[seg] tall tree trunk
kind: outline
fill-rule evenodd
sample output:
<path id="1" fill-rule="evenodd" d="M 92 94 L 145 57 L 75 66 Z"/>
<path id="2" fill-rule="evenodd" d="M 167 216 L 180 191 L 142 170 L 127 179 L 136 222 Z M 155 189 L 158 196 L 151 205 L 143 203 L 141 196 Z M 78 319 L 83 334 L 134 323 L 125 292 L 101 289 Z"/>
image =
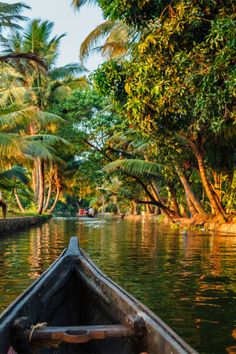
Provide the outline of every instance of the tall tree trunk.
<path id="1" fill-rule="evenodd" d="M 224 220 L 226 219 L 226 215 L 225 215 L 224 211 L 222 212 L 220 207 L 219 207 L 212 190 L 209 182 L 207 178 L 206 171 L 203 159 L 203 155 L 195 146 L 194 153 L 198 163 L 199 171 L 203 186 L 205 190 L 207 196 L 210 202 L 212 209 L 213 213 L 217 216 Z"/>
<path id="2" fill-rule="evenodd" d="M 151 183 L 151 189 L 154 196 L 156 200 L 160 203 L 161 203 L 159 191 L 157 185 L 153 180 Z M 157 206 L 160 210 L 161 214 L 163 215 L 169 220 L 173 219 L 173 213 L 171 213 L 166 209 L 159 208 L 158 206 Z"/>
<path id="3" fill-rule="evenodd" d="M 117 195 L 115 195 L 113 196 L 114 200 L 114 203 L 117 209 L 117 214 L 120 215 L 121 215 L 121 211 L 118 203 Z"/>
<path id="4" fill-rule="evenodd" d="M 157 185 L 156 184 L 154 181 L 151 181 L 151 189 L 153 193 L 153 194 L 157 201 L 160 201 L 160 196 Z"/>
<path id="5" fill-rule="evenodd" d="M 173 219 L 173 217 L 175 217 L 173 210 L 172 210 L 163 204 L 162 203 L 162 202 L 156 199 L 155 198 L 151 192 L 150 192 L 145 184 L 139 177 L 131 175 L 126 172 L 126 175 L 130 176 L 136 180 L 142 187 L 148 196 L 150 197 L 150 201 L 146 202 L 147 201 L 141 201 L 137 200 L 137 203 L 142 204 L 149 204 L 158 206 L 166 217 L 169 219 Z"/>
<path id="6" fill-rule="evenodd" d="M 39 186 L 38 203 L 38 213 L 41 214 L 42 214 L 44 201 L 45 185 L 44 165 L 44 163 L 43 159 L 38 158 L 37 160 L 38 164 L 38 172 Z"/>
<path id="7" fill-rule="evenodd" d="M 150 215 L 151 211 L 150 204 L 146 204 L 145 207 L 145 211 L 147 215 Z M 148 198 L 145 198 L 146 201 L 148 201 Z"/>
<path id="8" fill-rule="evenodd" d="M 56 206 L 59 199 L 61 189 L 59 185 L 57 185 L 56 190 L 56 195 L 52 206 L 48 212 L 50 213 L 54 213 L 53 212 Z"/>
<path id="9" fill-rule="evenodd" d="M 102 207 L 102 213 L 105 213 L 105 207 L 106 209 L 105 202 L 105 196 L 103 195 L 101 195 Z"/>
<path id="10" fill-rule="evenodd" d="M 213 190 L 217 196 L 220 202 L 221 202 L 222 198 L 222 172 L 218 173 L 217 172 L 216 170 L 212 170 L 212 174 L 214 182 L 214 185 L 211 184 L 211 186 Z"/>
<path id="11" fill-rule="evenodd" d="M 184 206 L 181 204 L 180 207 L 181 212 L 181 216 L 185 218 L 188 218 L 189 216 L 186 211 Z"/>
<path id="12" fill-rule="evenodd" d="M 197 214 L 198 214 L 197 210 L 195 209 L 194 205 L 188 195 L 186 193 L 186 199 L 188 207 L 190 213 L 190 217 L 192 217 Z"/>
<path id="13" fill-rule="evenodd" d="M 53 212 L 56 206 L 59 199 L 61 189 L 61 185 L 60 181 L 58 177 L 58 171 L 56 166 L 55 172 L 54 179 L 55 177 L 56 191 L 56 195 L 52 206 L 48 212 L 51 213 Z"/>
<path id="14" fill-rule="evenodd" d="M 194 206 L 194 207 L 198 213 L 202 215 L 206 215 L 206 213 L 193 193 L 186 177 L 179 167 L 176 165 L 175 164 L 175 168 L 181 182 L 184 188 L 186 196 L 186 200 L 187 199 L 189 198 Z"/>
<path id="15" fill-rule="evenodd" d="M 49 177 L 49 181 L 47 197 L 43 210 L 45 212 L 46 212 L 49 206 L 52 190 L 52 186 L 54 173 L 53 166 L 51 163 L 50 166 Z"/>
<path id="16" fill-rule="evenodd" d="M 39 191 L 39 171 L 38 164 L 38 160 L 37 158 L 34 162 L 34 165 L 32 175 L 33 182 L 34 198 L 34 202 L 37 203 L 38 203 Z"/>
<path id="17" fill-rule="evenodd" d="M 49 181 L 49 186 L 48 190 L 47 197 L 43 210 L 45 212 L 46 212 L 49 206 L 51 196 L 52 190 L 52 180 Z"/>
<path id="18" fill-rule="evenodd" d="M 177 217 L 181 217 L 181 216 L 178 203 L 177 200 L 175 191 L 173 187 L 172 186 L 168 186 L 169 192 L 170 192 L 171 200 L 171 207 L 174 211 Z"/>
<path id="19" fill-rule="evenodd" d="M 17 193 L 16 189 L 14 189 L 14 193 L 16 201 L 21 212 L 24 213 L 25 213 L 25 210 Z"/>

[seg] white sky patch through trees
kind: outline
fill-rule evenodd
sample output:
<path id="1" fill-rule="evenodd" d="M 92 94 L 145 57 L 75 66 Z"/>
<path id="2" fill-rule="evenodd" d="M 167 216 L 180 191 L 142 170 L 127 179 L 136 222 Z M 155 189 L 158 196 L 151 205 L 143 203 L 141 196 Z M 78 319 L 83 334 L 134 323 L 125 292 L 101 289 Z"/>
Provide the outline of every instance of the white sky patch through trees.
<path id="1" fill-rule="evenodd" d="M 63 33 L 67 33 L 67 36 L 62 39 L 61 43 L 60 54 L 58 58 L 57 66 L 61 66 L 73 62 L 79 62 L 79 51 L 80 45 L 85 37 L 99 24 L 103 22 L 102 12 L 97 6 L 93 5 L 84 6 L 78 11 L 74 10 L 71 5 L 71 0 L 23 0 L 23 2 L 31 7 L 31 10 L 25 12 L 24 14 L 31 19 L 38 18 L 45 20 L 49 20 L 55 23 L 53 35 L 59 35 Z M 94 54 L 86 61 L 85 66 L 91 71 L 97 68 L 98 65 L 102 63 L 103 60 L 99 54 Z M 8 3 L 16 3 L 18 0 L 4 0 Z"/>

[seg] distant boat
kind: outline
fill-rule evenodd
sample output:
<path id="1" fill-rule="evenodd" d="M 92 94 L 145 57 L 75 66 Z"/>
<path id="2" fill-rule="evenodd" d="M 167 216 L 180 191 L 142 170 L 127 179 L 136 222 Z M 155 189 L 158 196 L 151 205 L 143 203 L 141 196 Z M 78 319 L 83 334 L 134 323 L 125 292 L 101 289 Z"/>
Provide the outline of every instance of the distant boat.
<path id="1" fill-rule="evenodd" d="M 193 349 L 171 329 L 156 315 L 103 274 L 83 251 L 78 248 L 78 238 L 73 236 L 69 246 L 44 274 L 36 281 L 0 315 L 0 354 L 7 354 L 13 353 L 24 354 L 35 353 L 44 354 L 88 353 L 119 354 L 196 354 L 197 352 Z"/>

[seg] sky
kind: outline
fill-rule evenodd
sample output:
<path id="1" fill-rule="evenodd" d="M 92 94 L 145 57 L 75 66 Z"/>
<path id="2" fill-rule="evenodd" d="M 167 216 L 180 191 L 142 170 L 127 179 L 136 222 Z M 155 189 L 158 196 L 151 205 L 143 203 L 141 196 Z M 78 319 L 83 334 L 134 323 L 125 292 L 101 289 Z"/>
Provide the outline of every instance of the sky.
<path id="1" fill-rule="evenodd" d="M 59 35 L 67 32 L 67 36 L 62 39 L 61 44 L 60 55 L 58 59 L 57 66 L 61 66 L 73 62 L 78 62 L 79 58 L 79 47 L 85 37 L 99 24 L 103 22 L 101 10 L 96 5 L 88 5 L 81 8 L 80 11 L 75 11 L 71 5 L 71 0 L 23 0 L 23 2 L 31 7 L 31 10 L 27 10 L 24 14 L 28 17 L 32 18 L 39 18 L 52 21 L 55 23 L 54 31 L 53 35 Z M 85 66 L 91 71 L 96 68 L 103 61 L 99 54 L 94 54 L 85 62 Z M 4 0 L 8 3 L 16 3 L 18 0 Z"/>

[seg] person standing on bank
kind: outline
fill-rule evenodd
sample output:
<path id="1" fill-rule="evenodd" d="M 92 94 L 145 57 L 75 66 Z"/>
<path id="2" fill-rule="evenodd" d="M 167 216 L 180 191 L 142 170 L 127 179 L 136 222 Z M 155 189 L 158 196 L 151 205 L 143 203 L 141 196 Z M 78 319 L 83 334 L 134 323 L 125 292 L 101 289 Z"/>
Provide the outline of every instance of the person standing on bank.
<path id="1" fill-rule="evenodd" d="M 3 201 L 2 197 L 2 193 L 0 190 L 0 205 L 2 208 L 2 212 L 4 220 L 6 218 L 7 208 L 7 204 Z"/>

